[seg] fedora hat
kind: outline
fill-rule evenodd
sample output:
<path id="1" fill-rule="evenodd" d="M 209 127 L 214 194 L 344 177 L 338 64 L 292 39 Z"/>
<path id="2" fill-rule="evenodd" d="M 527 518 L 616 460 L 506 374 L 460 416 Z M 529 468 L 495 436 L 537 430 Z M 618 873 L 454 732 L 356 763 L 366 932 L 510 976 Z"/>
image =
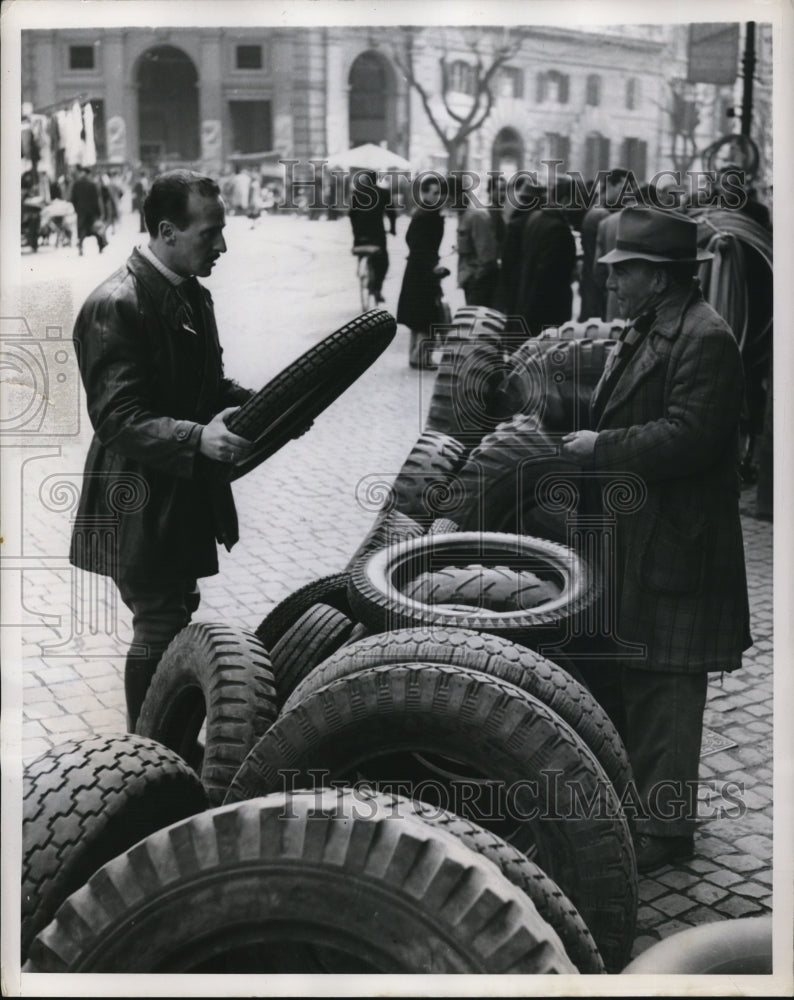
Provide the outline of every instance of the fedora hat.
<path id="1" fill-rule="evenodd" d="M 615 249 L 599 258 L 599 263 L 616 263 L 622 261 L 637 259 L 663 263 L 670 262 L 698 262 L 711 259 L 713 254 L 698 247 L 697 242 L 698 227 L 695 221 L 679 213 L 637 206 L 624 208 L 619 215 Z"/>

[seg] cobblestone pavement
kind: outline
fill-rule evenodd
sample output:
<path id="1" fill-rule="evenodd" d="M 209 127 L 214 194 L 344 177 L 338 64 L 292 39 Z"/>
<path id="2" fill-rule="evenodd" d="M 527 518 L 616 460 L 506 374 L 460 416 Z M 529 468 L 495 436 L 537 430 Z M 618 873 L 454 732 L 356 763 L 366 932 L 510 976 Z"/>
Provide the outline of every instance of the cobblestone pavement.
<path id="1" fill-rule="evenodd" d="M 394 342 L 376 364 L 319 418 L 309 433 L 287 445 L 264 465 L 235 484 L 242 540 L 231 553 L 221 553 L 221 573 L 201 582 L 202 603 L 195 620 L 220 620 L 252 630 L 274 604 L 304 582 L 342 569 L 372 522 L 375 513 L 357 498 L 357 485 L 374 474 L 388 481 L 396 473 L 422 427 L 434 376 L 408 370 L 406 329 L 400 328 Z M 6 566 L 19 569 L 4 575 L 7 623 L 21 636 L 23 708 L 17 751 L 27 760 L 66 740 L 125 730 L 122 672 L 130 628 L 127 615 L 103 580 L 73 571 L 66 563 L 71 508 L 90 433 L 84 411 L 78 433 L 65 438 L 27 438 L 4 469 L 4 494 L 22 497 L 18 511 L 6 511 L 4 525 Z M 772 745 L 772 524 L 755 518 L 754 490 L 743 493 L 743 525 L 748 567 L 754 644 L 737 674 L 711 677 L 706 714 L 707 735 L 700 773 L 706 797 L 693 860 L 642 878 L 635 955 L 658 940 L 688 926 L 768 911 L 772 905 L 773 750 Z M 228 373 L 257 388 L 320 337 L 359 313 L 348 223 L 265 217 L 252 228 L 247 218 L 229 220 L 229 251 L 208 283 L 214 295 Z M 101 259 L 90 244 L 83 259 L 67 248 L 24 257 L 19 302 L 4 302 L 3 317 L 24 314 L 37 335 L 48 325 L 61 325 L 69 336 L 75 309 L 87 292 L 125 258 L 135 234 L 129 218 Z M 403 262 L 405 219 L 390 246 L 392 264 L 385 287 L 386 308 L 395 311 Z M 448 220 L 443 251 L 449 253 L 454 242 L 453 221 Z M 453 310 L 462 302 L 451 278 L 446 283 Z"/>

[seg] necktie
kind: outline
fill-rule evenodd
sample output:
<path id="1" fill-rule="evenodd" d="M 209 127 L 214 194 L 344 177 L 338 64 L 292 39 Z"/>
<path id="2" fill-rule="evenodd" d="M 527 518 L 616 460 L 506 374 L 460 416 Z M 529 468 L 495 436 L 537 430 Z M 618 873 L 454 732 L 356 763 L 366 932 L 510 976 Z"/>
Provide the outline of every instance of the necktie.
<path id="1" fill-rule="evenodd" d="M 201 296 L 200 287 L 195 277 L 188 278 L 178 286 L 178 290 L 181 297 L 187 308 L 189 319 L 189 327 L 194 334 L 198 335 L 201 330 Z"/>

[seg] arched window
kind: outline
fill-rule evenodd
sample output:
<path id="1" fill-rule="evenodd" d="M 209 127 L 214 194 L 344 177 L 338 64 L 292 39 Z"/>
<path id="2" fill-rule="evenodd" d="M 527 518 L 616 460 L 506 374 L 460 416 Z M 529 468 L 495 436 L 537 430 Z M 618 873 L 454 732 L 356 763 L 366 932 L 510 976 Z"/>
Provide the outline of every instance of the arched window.
<path id="1" fill-rule="evenodd" d="M 599 106 L 601 102 L 601 79 L 599 75 L 595 74 L 591 74 L 587 76 L 586 85 L 586 104 L 589 106 Z"/>
<path id="2" fill-rule="evenodd" d="M 198 75 L 195 65 L 185 52 L 171 45 L 158 45 L 142 53 L 137 68 L 139 131 L 139 157 L 143 163 L 183 162 L 197 160 L 200 154 L 199 128 Z"/>
<path id="3" fill-rule="evenodd" d="M 392 99 L 386 62 L 380 54 L 372 51 L 365 51 L 358 56 L 352 65 L 349 75 L 349 135 L 351 146 L 389 141 L 389 104 Z"/>
<path id="4" fill-rule="evenodd" d="M 497 134 L 494 140 L 492 150 L 492 169 L 508 176 L 524 168 L 524 145 L 518 132 L 513 128 L 508 126 L 501 129 Z"/>

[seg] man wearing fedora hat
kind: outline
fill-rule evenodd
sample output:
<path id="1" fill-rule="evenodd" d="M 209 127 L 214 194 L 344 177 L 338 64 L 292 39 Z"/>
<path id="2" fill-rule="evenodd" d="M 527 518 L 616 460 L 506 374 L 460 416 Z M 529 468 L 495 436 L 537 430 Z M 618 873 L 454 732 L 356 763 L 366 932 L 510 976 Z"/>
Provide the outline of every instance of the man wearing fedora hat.
<path id="1" fill-rule="evenodd" d="M 614 602 L 603 648 L 617 650 L 613 658 L 582 667 L 588 682 L 614 720 L 625 743 L 634 774 L 638 802 L 637 863 L 642 873 L 693 855 L 699 757 L 708 672 L 739 669 L 743 651 L 751 645 L 748 598 L 739 507 L 738 428 L 744 376 L 737 341 L 725 321 L 704 301 L 696 275 L 699 262 L 712 256 L 697 247 L 697 224 L 682 214 L 637 206 L 621 211 L 616 247 L 600 261 L 610 265 L 609 288 L 616 293 L 624 317 L 629 321 L 590 400 L 590 428 L 563 437 L 562 454 L 579 462 L 585 483 L 619 482 L 623 472 L 635 486 L 635 502 L 616 515 L 614 577 L 606 591 Z"/>

